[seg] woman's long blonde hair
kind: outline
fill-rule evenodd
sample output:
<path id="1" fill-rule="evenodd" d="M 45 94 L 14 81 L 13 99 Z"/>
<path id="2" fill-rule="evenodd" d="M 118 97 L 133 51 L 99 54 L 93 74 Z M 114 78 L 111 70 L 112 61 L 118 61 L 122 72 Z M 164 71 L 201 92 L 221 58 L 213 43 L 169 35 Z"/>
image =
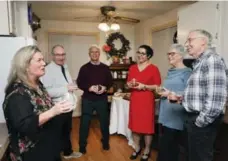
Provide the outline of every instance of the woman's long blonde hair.
<path id="1" fill-rule="evenodd" d="M 18 80 L 21 81 L 26 84 L 30 86 L 30 82 L 29 82 L 27 73 L 27 69 L 29 66 L 31 60 L 36 52 L 40 52 L 39 47 L 30 45 L 28 46 L 23 47 L 17 51 L 12 60 L 11 64 L 11 68 L 8 77 L 7 81 L 8 80 L 7 84 L 5 88 L 5 93 L 10 85 L 11 87 L 11 84 Z"/>

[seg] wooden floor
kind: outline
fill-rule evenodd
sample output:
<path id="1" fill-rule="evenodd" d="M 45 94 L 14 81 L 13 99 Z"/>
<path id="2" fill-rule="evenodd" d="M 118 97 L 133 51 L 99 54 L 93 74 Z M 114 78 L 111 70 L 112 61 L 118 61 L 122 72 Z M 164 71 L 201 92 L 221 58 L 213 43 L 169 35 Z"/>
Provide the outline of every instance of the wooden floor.
<path id="1" fill-rule="evenodd" d="M 93 119 L 91 123 L 89 136 L 88 138 L 87 153 L 81 157 L 76 159 L 71 159 L 71 161 L 130 161 L 129 157 L 132 152 L 132 148 L 128 145 L 127 140 L 124 136 L 120 135 L 111 135 L 110 138 L 110 149 L 109 151 L 105 151 L 102 149 L 102 145 L 100 141 L 101 137 L 99 125 L 99 123 L 97 119 Z M 78 145 L 79 133 L 79 122 L 80 122 L 79 118 L 73 118 L 72 135 L 72 142 L 73 150 L 78 151 L 79 147 Z M 156 161 L 156 157 L 157 155 L 156 151 L 153 151 L 149 161 Z M 140 156 L 139 158 L 134 161 L 140 161 Z"/>

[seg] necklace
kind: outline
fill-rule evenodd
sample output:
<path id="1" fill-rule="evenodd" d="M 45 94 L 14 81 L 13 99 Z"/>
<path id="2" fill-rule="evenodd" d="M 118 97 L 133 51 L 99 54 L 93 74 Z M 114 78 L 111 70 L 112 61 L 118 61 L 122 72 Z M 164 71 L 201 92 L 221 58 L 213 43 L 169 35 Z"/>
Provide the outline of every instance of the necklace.
<path id="1" fill-rule="evenodd" d="M 40 89 L 38 85 L 37 90 L 37 91 L 39 95 L 43 95 L 43 93 L 41 89 Z"/>

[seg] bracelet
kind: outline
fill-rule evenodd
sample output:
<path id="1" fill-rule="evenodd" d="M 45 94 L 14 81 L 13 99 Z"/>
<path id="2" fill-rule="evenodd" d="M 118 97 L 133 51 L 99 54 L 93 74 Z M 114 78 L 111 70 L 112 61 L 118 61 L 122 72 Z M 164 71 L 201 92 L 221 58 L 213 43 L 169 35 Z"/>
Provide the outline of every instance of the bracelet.
<path id="1" fill-rule="evenodd" d="M 147 88 L 147 86 L 145 84 L 143 88 L 145 91 Z"/>

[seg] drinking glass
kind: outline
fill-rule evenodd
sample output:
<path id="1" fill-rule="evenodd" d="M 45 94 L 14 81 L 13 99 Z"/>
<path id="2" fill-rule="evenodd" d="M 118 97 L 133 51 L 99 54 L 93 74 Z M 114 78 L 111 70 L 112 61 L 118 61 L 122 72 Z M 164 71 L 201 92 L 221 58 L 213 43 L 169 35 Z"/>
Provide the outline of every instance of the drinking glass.
<path id="1" fill-rule="evenodd" d="M 133 87 L 139 86 L 138 85 L 137 80 L 134 78 L 133 77 L 132 82 Z"/>
<path id="2" fill-rule="evenodd" d="M 75 107 L 75 105 L 76 101 L 74 96 L 73 93 L 67 92 L 67 94 L 66 92 L 62 98 L 62 100 L 69 101 L 71 104 L 72 102 L 72 109 L 71 109 L 72 111 Z"/>
<path id="3" fill-rule="evenodd" d="M 156 92 L 159 94 L 161 94 L 161 93 L 166 91 L 167 89 L 162 86 L 160 86 L 156 88 Z"/>
<path id="4" fill-rule="evenodd" d="M 169 97 L 169 101 L 172 103 L 176 103 L 182 101 L 183 97 L 183 91 L 178 91 L 174 92 L 171 92 L 171 96 Z"/>

